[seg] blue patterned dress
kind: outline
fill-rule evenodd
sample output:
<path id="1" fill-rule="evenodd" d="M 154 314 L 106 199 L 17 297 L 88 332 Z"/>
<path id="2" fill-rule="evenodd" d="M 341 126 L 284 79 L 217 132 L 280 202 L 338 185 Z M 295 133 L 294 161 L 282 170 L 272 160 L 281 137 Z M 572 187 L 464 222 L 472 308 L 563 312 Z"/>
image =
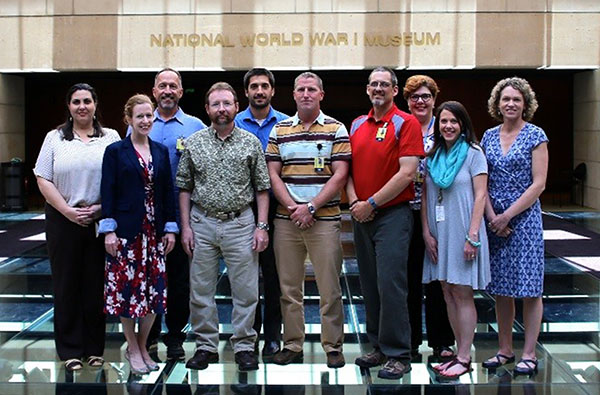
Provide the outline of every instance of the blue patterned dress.
<path id="1" fill-rule="evenodd" d="M 544 261 L 544 247 L 541 208 L 539 198 L 532 206 L 516 216 L 508 223 L 513 232 L 506 238 L 498 237 L 488 229 L 491 272 L 492 281 L 486 289 L 492 294 L 517 298 L 532 297 L 541 297 L 543 289 Z M 533 182 L 532 169 L 532 152 L 539 144 L 549 141 L 542 129 L 527 122 L 505 155 L 503 155 L 500 140 L 500 125 L 486 131 L 481 143 L 488 161 L 489 181 L 488 188 L 491 202 L 496 214 L 501 214 L 517 200 Z"/>

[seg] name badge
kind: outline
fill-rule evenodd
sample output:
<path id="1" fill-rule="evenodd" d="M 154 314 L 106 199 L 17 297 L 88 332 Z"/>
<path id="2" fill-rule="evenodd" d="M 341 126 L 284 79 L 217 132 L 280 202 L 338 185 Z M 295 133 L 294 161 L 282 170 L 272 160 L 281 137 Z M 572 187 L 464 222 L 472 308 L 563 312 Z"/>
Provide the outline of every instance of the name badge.
<path id="1" fill-rule="evenodd" d="M 382 141 L 385 139 L 387 131 L 387 127 L 382 127 L 377 129 L 376 138 L 375 136 L 376 141 Z"/>
<path id="2" fill-rule="evenodd" d="M 179 137 L 176 141 L 176 150 L 179 151 L 183 151 L 185 148 L 184 142 L 184 138 L 183 137 Z"/>
<path id="3" fill-rule="evenodd" d="M 317 172 L 321 172 L 324 170 L 325 164 L 325 159 L 322 157 L 315 157 L 314 160 L 314 170 Z"/>
<path id="4" fill-rule="evenodd" d="M 414 179 L 414 182 L 421 183 L 425 182 L 424 181 L 424 177 L 422 173 L 417 172 Z"/>
<path id="5" fill-rule="evenodd" d="M 445 221 L 445 215 L 444 206 L 438 205 L 436 205 L 436 222 L 441 222 Z"/>

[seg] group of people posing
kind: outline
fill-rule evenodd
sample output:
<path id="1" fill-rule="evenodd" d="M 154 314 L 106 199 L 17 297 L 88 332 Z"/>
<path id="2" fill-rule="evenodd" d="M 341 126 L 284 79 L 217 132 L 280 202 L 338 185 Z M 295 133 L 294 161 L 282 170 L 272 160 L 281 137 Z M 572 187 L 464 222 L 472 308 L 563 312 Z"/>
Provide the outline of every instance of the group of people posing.
<path id="1" fill-rule="evenodd" d="M 183 94 L 181 74 L 167 67 L 156 74 L 152 91 L 157 106 L 143 93 L 130 97 L 123 110 L 128 134 L 123 140 L 115 130 L 101 126 L 96 116 L 98 101 L 95 90 L 87 84 L 75 84 L 67 94 L 67 120 L 45 137 L 34 171 L 46 202 L 46 234 L 53 281 L 55 342 L 58 354 L 68 370 L 103 366 L 105 314 L 120 317 L 127 342 L 126 356 L 132 373 L 142 374 L 159 369 L 157 349 L 164 314 L 167 331 L 163 336 L 169 360 L 184 360 L 185 325 L 190 321 L 197 350 L 185 366 L 199 370 L 219 361 L 219 323 L 215 295 L 221 258 L 227 267 L 233 305 L 231 345 L 240 371 L 258 370 L 258 334 L 263 330 L 262 360 L 278 364 L 303 363 L 305 332 L 303 299 L 306 257 L 310 257 L 320 297 L 321 341 L 330 369 L 344 366 L 344 320 L 340 275 L 343 257 L 340 239 L 342 189 L 348 200 L 366 315 L 366 331 L 373 350 L 354 360 L 362 368 L 381 367 L 377 376 L 396 380 L 411 370 L 411 361 L 422 341 L 421 304 L 425 293 L 427 339 L 440 363 L 434 367 L 439 379 L 454 379 L 472 370 L 470 357 L 477 317 L 472 291 L 485 290 L 495 295 L 499 337 L 498 354 L 482 363 L 488 369 L 515 362 L 512 337 L 516 297 L 524 300 L 525 341 L 522 354 L 513 371 L 529 375 L 538 370 L 535 348 L 541 322 L 544 257 L 540 202 L 548 168 L 547 138 L 543 130 L 529 122 L 538 107 L 534 92 L 525 80 L 515 77 L 498 81 L 487 104 L 490 115 L 501 124 L 486 131 L 479 144 L 470 117 L 461 103 L 449 100 L 435 107 L 439 89 L 434 79 L 424 75 L 410 76 L 401 92 L 412 114 L 399 110 L 393 101 L 401 90 L 394 70 L 378 66 L 370 75 L 365 90 L 372 104 L 370 112 L 354 120 L 349 131 L 342 123 L 320 111 L 324 93 L 322 78 L 311 72 L 300 73 L 294 81 L 293 97 L 298 111 L 291 117 L 271 108 L 276 80 L 269 70 L 255 67 L 244 75 L 244 89 L 250 105 L 240 113 L 236 91 L 226 82 L 216 82 L 205 95 L 205 109 L 212 124 L 207 127 L 198 119 L 183 112 L 178 103 Z M 263 274 L 264 306 L 259 303 L 259 267 Z"/>

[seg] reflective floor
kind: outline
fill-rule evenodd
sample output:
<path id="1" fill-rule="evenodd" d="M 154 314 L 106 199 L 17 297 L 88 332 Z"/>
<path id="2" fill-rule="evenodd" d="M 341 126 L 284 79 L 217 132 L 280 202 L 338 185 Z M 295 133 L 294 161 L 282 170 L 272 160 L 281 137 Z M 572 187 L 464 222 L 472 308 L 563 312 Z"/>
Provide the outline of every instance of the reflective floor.
<path id="1" fill-rule="evenodd" d="M 310 264 L 307 268 L 305 308 L 307 339 L 304 348 L 304 363 L 285 366 L 262 364 L 257 372 L 239 373 L 227 338 L 231 331 L 231 303 L 227 273 L 222 269 L 218 285 L 218 301 L 221 326 L 220 362 L 203 371 L 190 371 L 181 363 L 162 363 L 160 371 L 141 376 L 131 375 L 124 357 L 125 346 L 119 322 L 111 319 L 107 324 L 106 364 L 101 368 L 85 367 L 81 372 L 67 373 L 55 354 L 52 330 L 53 317 L 49 267 L 43 233 L 43 217 L 36 213 L 0 213 L 0 394 L 92 393 L 139 393 L 150 394 L 173 393 L 245 394 L 272 393 L 300 394 L 307 393 L 369 393 L 548 394 L 600 394 L 600 279 L 593 270 L 593 264 L 600 262 L 600 257 L 580 247 L 578 256 L 592 262 L 591 269 L 562 256 L 546 254 L 543 326 L 538 346 L 539 372 L 531 377 L 514 375 L 512 363 L 493 372 L 483 369 L 480 362 L 495 354 L 497 345 L 493 298 L 485 293 L 478 293 L 475 298 L 479 322 L 472 351 L 473 371 L 454 382 L 439 384 L 431 368 L 436 364 L 425 341 L 412 365 L 412 371 L 399 380 L 384 380 L 377 377 L 377 369 L 361 369 L 352 363 L 356 357 L 371 350 L 365 335 L 364 310 L 350 233 L 343 234 L 345 258 L 341 280 L 345 309 L 345 337 L 344 354 L 348 363 L 341 369 L 327 369 L 325 355 L 319 342 L 320 329 L 316 286 L 312 278 Z M 561 250 L 549 247 L 551 242 L 561 243 L 584 240 L 600 245 L 598 226 L 600 214 L 579 212 L 575 215 L 552 212 L 559 221 L 546 231 L 547 250 Z M 523 339 L 523 327 L 519 305 L 514 330 L 517 356 Z M 189 336 L 184 345 L 187 359 L 193 355 L 195 345 Z M 164 362 L 166 350 L 160 343 L 159 355 Z"/>

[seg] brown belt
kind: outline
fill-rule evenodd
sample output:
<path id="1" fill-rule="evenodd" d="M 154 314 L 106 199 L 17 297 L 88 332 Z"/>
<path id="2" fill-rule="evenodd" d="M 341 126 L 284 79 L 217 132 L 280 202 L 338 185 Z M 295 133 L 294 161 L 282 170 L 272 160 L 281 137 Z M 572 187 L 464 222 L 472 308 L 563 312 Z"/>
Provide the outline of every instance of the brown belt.
<path id="1" fill-rule="evenodd" d="M 243 212 L 249 207 L 247 206 L 235 211 L 226 212 L 220 211 L 209 211 L 202 208 L 198 206 L 198 208 L 204 215 L 224 221 L 229 220 L 231 220 L 240 216 L 242 212 Z"/>

